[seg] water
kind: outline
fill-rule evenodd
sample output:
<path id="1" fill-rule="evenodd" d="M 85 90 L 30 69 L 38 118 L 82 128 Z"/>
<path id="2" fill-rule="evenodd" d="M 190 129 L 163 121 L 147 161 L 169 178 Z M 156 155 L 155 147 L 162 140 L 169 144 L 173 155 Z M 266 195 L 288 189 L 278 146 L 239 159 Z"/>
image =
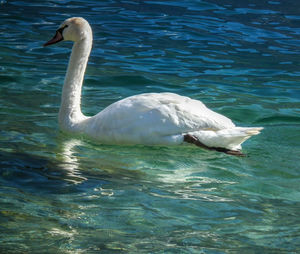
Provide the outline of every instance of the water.
<path id="1" fill-rule="evenodd" d="M 0 253 L 293 253 L 300 252 L 300 174 L 299 167 L 300 145 L 300 97 L 299 72 L 300 30 L 299 1 L 282 0 L 258 1 L 231 1 L 223 0 L 189 1 L 185 0 L 161 1 L 116 0 L 104 1 L 15 1 L 0 1 L 0 177 Z M 61 89 L 71 47 L 71 43 L 62 43 L 45 49 L 41 45 L 52 37 L 59 24 L 70 16 L 83 16 L 91 23 L 94 34 L 94 44 L 86 75 L 82 105 L 85 114 L 93 115 L 114 101 L 137 93 L 169 91 L 199 99 L 215 110 L 231 118 L 240 126 L 264 126 L 265 130 L 245 143 L 243 149 L 249 156 L 244 159 L 191 147 L 106 146 L 68 136 L 59 132 L 57 125 L 57 113 L 59 108 Z"/>

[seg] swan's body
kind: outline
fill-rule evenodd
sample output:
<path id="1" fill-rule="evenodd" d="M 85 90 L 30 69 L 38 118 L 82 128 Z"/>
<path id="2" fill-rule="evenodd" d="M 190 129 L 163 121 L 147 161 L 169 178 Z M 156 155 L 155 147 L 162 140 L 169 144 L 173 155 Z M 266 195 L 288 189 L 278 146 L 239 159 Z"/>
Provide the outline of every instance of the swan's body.
<path id="1" fill-rule="evenodd" d="M 86 67 L 92 44 L 92 31 L 87 21 L 82 18 L 69 18 L 61 25 L 53 39 L 44 45 L 46 46 L 64 40 L 69 40 L 74 41 L 74 43 L 64 84 L 62 96 L 62 101 L 59 114 L 59 125 L 62 130 L 73 133 L 84 134 L 101 143 L 110 144 L 134 144 L 157 145 L 178 145 L 187 142 L 196 144 L 206 148 L 224 148 L 225 151 L 232 150 L 236 151 L 241 149 L 241 143 L 253 135 L 259 134 L 261 127 L 236 127 L 230 119 L 207 108 L 202 102 L 172 93 L 149 93 L 132 96 L 116 102 L 112 104 L 96 115 L 91 117 L 84 116 L 81 111 L 80 105 L 82 84 Z"/>

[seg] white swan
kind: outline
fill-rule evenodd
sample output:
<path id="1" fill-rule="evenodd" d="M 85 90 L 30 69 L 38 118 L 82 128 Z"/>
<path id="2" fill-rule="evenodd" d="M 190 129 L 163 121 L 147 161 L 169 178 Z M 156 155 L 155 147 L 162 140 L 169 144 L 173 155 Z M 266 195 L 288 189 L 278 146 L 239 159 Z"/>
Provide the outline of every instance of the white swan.
<path id="1" fill-rule="evenodd" d="M 172 93 L 149 93 L 132 96 L 116 102 L 106 108 L 95 116 L 89 117 L 82 114 L 80 105 L 82 84 L 87 63 L 90 53 L 92 45 L 92 31 L 90 25 L 85 19 L 78 17 L 74 17 L 65 20 L 56 32 L 55 36 L 43 46 L 47 46 L 65 40 L 74 42 L 72 51 L 63 87 L 61 107 L 59 113 L 59 125 L 62 130 L 73 133 L 84 134 L 95 140 L 105 144 L 133 144 L 156 145 L 177 145 L 185 143 L 191 143 L 207 149 L 219 151 L 235 155 L 244 155 L 239 151 L 242 143 L 250 137 L 260 133 L 261 127 L 236 127 L 230 119 L 207 108 L 202 102 Z"/>

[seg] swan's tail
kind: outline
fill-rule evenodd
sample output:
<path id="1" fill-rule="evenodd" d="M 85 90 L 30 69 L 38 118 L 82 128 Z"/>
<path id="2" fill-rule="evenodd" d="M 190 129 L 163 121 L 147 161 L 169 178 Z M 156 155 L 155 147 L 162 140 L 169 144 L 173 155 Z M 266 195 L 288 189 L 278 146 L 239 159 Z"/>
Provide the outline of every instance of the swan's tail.
<path id="1" fill-rule="evenodd" d="M 252 136 L 254 135 L 258 135 L 263 128 L 264 127 L 235 127 L 233 128 L 220 130 L 216 131 L 210 130 L 205 130 L 197 131 L 189 133 L 195 137 L 202 143 L 209 147 L 220 148 L 225 148 L 231 150 L 241 150 L 241 144 Z"/>

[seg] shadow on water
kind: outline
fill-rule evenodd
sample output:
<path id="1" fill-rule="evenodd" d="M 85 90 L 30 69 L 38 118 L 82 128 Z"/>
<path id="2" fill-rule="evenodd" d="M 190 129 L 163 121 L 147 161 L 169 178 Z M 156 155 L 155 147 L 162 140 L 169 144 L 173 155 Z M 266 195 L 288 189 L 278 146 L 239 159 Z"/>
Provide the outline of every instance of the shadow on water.
<path id="1" fill-rule="evenodd" d="M 206 182 L 215 180 L 207 177 L 200 177 L 201 173 L 207 171 L 211 160 L 215 160 L 216 157 L 227 158 L 222 154 L 206 151 L 189 146 L 178 148 L 179 147 L 141 146 L 129 146 L 97 145 L 88 141 L 84 141 L 80 139 L 63 137 L 62 139 L 58 138 L 58 142 L 56 150 L 52 156 L 40 156 L 32 153 L 0 151 L 0 168 L 2 180 L 6 182 L 5 185 L 9 185 L 30 191 L 38 191 L 42 193 L 51 193 L 53 194 L 68 191 L 79 191 L 81 186 L 97 184 L 140 185 L 152 186 L 153 184 L 167 186 L 177 184 L 186 184 L 200 179 Z"/>
<path id="2" fill-rule="evenodd" d="M 34 154 L 17 152 L 0 152 L 0 169 L 2 180 L 7 184 L 15 187 L 19 187 L 34 191 L 37 190 L 41 192 L 51 192 L 55 193 L 67 187 L 68 188 L 84 182 L 90 179 L 96 179 L 103 182 L 108 181 L 112 178 L 126 178 L 139 179 L 143 173 L 136 170 L 126 170 L 126 164 L 117 161 L 113 159 L 101 160 L 101 156 L 96 161 L 94 157 L 90 160 L 85 153 L 80 154 L 80 149 L 85 149 L 82 141 L 74 139 L 64 142 L 54 158 L 35 155 Z"/>
<path id="3" fill-rule="evenodd" d="M 18 188 L 25 189 L 34 191 L 38 190 L 42 192 L 48 192 L 58 190 L 60 185 L 62 187 L 66 185 L 68 181 L 75 181 L 64 170 L 60 170 L 59 162 L 45 157 L 24 153 L 20 153 L 16 152 L 12 153 L 2 151 L 0 154 L 0 167 L 2 179 L 8 185 Z M 76 179 L 76 176 L 73 177 Z"/>

